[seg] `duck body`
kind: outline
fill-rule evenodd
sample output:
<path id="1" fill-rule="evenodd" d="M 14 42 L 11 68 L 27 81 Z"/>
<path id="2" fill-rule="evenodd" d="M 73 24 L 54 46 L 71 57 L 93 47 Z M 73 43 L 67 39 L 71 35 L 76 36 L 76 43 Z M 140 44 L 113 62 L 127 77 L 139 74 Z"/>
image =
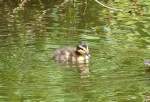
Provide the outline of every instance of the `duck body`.
<path id="1" fill-rule="evenodd" d="M 84 43 L 79 43 L 81 44 L 77 45 L 77 47 L 66 47 L 58 49 L 54 52 L 53 59 L 58 62 L 63 63 L 68 63 L 77 64 L 84 63 L 88 63 L 89 61 L 90 56 L 88 46 Z"/>

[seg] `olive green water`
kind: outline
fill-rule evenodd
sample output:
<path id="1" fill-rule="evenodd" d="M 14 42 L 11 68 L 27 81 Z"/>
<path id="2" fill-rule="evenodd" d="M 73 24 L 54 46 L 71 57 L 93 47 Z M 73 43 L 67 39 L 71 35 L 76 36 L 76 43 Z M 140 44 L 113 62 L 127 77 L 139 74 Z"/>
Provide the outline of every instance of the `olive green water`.
<path id="1" fill-rule="evenodd" d="M 74 2 L 70 1 L 63 2 L 63 0 L 36 0 L 32 0 L 25 4 L 25 7 L 16 7 L 20 4 L 15 0 L 0 0 L 0 75 L 0 102 L 143 102 L 150 99 L 150 73 L 144 68 L 143 59 L 150 59 L 150 1 L 146 0 L 140 1 L 136 4 L 127 0 L 114 0 L 117 2 L 111 2 L 111 0 L 107 2 L 102 2 L 112 7 L 123 9 L 123 12 L 114 12 L 102 7 L 93 0 L 74 0 Z M 89 77 L 82 78 L 79 72 L 75 66 L 73 67 L 59 64 L 54 62 L 51 58 L 53 51 L 57 48 L 65 46 L 75 46 L 81 39 L 88 42 L 91 54 L 91 59 L 89 65 L 90 72 Z"/>

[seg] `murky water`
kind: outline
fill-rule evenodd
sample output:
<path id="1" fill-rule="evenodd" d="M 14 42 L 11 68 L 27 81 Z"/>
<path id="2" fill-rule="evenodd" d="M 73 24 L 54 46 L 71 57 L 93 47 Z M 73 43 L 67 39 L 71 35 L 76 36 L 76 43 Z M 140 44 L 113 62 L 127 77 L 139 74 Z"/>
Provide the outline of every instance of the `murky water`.
<path id="1" fill-rule="evenodd" d="M 124 2 L 114 3 L 114 7 L 125 9 L 128 11 L 122 12 L 112 12 L 93 1 L 80 1 L 74 0 L 74 2 L 70 2 L 56 1 L 47 1 L 49 0 L 41 1 L 32 1 L 25 3 L 25 7 L 18 7 L 17 9 L 18 2 L 0 0 L 1 5 L 0 10 L 0 102 L 144 102 L 144 100 L 150 100 L 150 73 L 144 68 L 144 59 L 150 59 L 150 36 L 149 38 L 150 27 L 149 20 L 150 22 L 149 11 L 150 4 L 149 0 L 141 2 L 141 5 L 132 3 L 124 4 Z M 88 67 L 90 71 L 89 77 L 82 77 L 77 66 L 62 65 L 55 62 L 51 59 L 53 52 L 56 48 L 67 46 L 75 46 L 81 40 L 86 41 L 89 45 L 91 55 L 91 59 Z M 136 10 L 137 8 L 141 8 L 140 10 Z"/>

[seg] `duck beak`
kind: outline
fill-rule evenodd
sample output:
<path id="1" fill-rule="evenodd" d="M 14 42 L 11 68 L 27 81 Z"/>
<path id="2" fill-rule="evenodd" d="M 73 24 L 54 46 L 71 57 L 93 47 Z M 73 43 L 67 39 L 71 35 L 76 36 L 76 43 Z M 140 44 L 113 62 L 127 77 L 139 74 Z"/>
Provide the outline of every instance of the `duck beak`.
<path id="1" fill-rule="evenodd" d="M 91 57 L 91 55 L 89 53 L 85 54 L 89 57 Z"/>

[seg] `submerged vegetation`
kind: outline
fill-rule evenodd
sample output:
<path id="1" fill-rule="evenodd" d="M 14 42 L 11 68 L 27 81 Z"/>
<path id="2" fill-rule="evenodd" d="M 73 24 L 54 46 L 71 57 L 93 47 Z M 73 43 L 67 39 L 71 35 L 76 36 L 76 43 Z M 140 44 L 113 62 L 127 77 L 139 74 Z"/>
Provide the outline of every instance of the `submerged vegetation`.
<path id="1" fill-rule="evenodd" d="M 14 30 L 23 30 L 27 33 L 36 33 L 36 36 L 40 36 L 43 31 L 50 31 L 58 33 L 50 36 L 55 36 L 62 31 L 61 33 L 72 35 L 73 34 L 81 34 L 81 33 L 86 35 L 86 33 L 91 34 L 93 34 L 93 37 L 98 34 L 99 35 L 105 35 L 106 37 L 110 35 L 111 34 L 121 36 L 123 35 L 126 40 L 138 46 L 138 42 L 143 42 L 143 45 L 139 45 L 145 47 L 149 47 L 148 44 L 150 43 L 149 34 L 149 26 L 150 28 L 149 19 L 149 1 L 147 0 L 141 0 L 143 1 L 137 0 L 104 0 L 100 1 L 96 0 L 44 0 L 12 0 L 6 1 L 2 0 L 3 5 L 0 7 L 5 9 L 1 11 L 2 15 L 1 17 L 2 21 L 1 26 L 4 27 L 9 28 L 7 29 L 11 31 Z M 16 23 L 23 25 L 24 26 L 17 25 Z M 46 21 L 49 20 L 49 22 Z"/>

